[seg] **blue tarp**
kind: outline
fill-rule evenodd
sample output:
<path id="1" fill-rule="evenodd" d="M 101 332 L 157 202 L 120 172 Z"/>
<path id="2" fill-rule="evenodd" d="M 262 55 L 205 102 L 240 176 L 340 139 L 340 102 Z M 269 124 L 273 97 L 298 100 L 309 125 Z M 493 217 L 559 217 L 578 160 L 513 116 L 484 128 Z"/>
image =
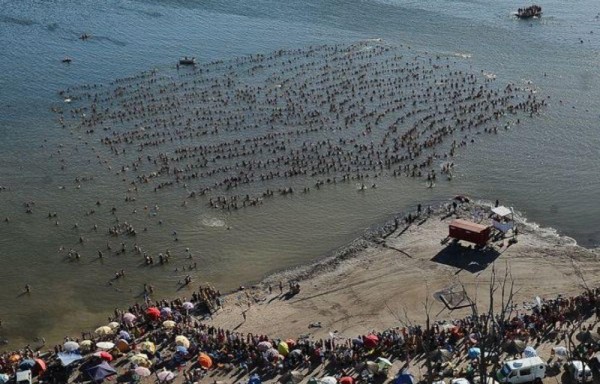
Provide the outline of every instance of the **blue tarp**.
<path id="1" fill-rule="evenodd" d="M 71 364 L 76 361 L 83 359 L 83 358 L 80 354 L 76 353 L 75 353 L 62 352 L 57 355 L 63 366 L 67 366 Z"/>
<path id="2" fill-rule="evenodd" d="M 116 370 L 105 361 L 97 365 L 86 370 L 89 376 L 95 381 L 100 381 L 107 377 L 117 374 Z"/>
<path id="3" fill-rule="evenodd" d="M 408 373 L 403 373 L 399 375 L 398 375 L 394 381 L 394 384 L 414 384 L 415 382 L 414 376 Z"/>
<path id="4" fill-rule="evenodd" d="M 27 360 L 23 360 L 19 365 L 19 369 L 21 370 L 25 370 L 32 369 L 36 364 L 36 362 L 32 359 L 25 359 Z"/>

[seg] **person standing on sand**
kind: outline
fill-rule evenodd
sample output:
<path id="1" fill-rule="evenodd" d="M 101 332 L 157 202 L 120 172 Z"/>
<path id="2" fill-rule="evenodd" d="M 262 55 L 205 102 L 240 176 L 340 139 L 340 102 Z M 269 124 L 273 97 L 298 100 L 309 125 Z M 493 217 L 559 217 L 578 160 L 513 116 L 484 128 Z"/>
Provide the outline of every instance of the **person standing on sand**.
<path id="1" fill-rule="evenodd" d="M 280 294 L 283 294 L 283 284 L 281 280 L 280 279 L 279 284 Z"/>
<path id="2" fill-rule="evenodd" d="M 247 312 L 245 309 L 243 312 L 242 310 L 243 321 L 245 322 L 247 317 L 246 312 Z"/>

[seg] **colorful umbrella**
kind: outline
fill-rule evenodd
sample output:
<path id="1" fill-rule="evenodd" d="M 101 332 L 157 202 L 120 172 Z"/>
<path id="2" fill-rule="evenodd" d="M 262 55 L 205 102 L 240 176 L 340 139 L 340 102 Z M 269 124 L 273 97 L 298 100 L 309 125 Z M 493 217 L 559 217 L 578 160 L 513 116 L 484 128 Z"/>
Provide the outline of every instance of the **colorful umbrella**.
<path id="1" fill-rule="evenodd" d="M 3 384 L 8 382 L 10 378 L 9 377 L 7 374 L 1 373 L 0 376 L 0 384 Z"/>
<path id="2" fill-rule="evenodd" d="M 373 334 L 368 334 L 370 335 L 365 336 L 363 341 L 366 348 L 375 348 L 377 345 L 379 341 L 379 337 Z"/>
<path id="3" fill-rule="evenodd" d="M 96 347 L 99 349 L 106 350 L 110 350 L 114 348 L 115 346 L 115 344 L 111 342 L 100 342 L 96 344 Z"/>
<path id="4" fill-rule="evenodd" d="M 19 361 L 20 359 L 21 361 L 21 356 L 18 354 L 14 354 L 9 357 L 9 361 L 12 363 L 15 363 Z"/>
<path id="5" fill-rule="evenodd" d="M 259 342 L 257 346 L 259 350 L 263 352 L 268 350 L 272 348 L 272 344 L 266 341 L 261 341 L 263 342 Z"/>
<path id="6" fill-rule="evenodd" d="M 283 341 L 278 344 L 278 350 L 279 354 L 284 355 L 282 356 L 287 356 L 289 352 L 289 346 Z"/>
<path id="7" fill-rule="evenodd" d="M 135 373 L 142 377 L 147 377 L 151 375 L 152 373 L 148 368 L 141 366 L 139 366 L 134 369 Z"/>
<path id="8" fill-rule="evenodd" d="M 91 340 L 84 340 L 79 343 L 81 348 L 84 349 L 90 349 L 93 343 L 93 341 Z"/>
<path id="9" fill-rule="evenodd" d="M 339 384 L 353 384 L 355 383 L 355 379 L 353 377 L 347 376 L 343 376 L 345 377 L 341 377 L 339 381 Z"/>
<path id="10" fill-rule="evenodd" d="M 337 380 L 335 377 L 331 376 L 328 376 L 321 378 L 320 381 L 322 384 L 337 384 Z"/>
<path id="11" fill-rule="evenodd" d="M 153 343 L 149 341 L 144 341 L 139 345 L 139 349 L 142 351 L 148 352 L 152 354 L 154 354 L 156 351 L 156 345 Z"/>
<path id="12" fill-rule="evenodd" d="M 378 357 L 376 360 L 376 362 L 379 366 L 380 370 L 383 370 L 388 368 L 392 366 L 394 364 L 389 360 L 387 359 L 382 357 Z"/>
<path id="13" fill-rule="evenodd" d="M 161 383 L 167 382 L 174 379 L 176 375 L 172 372 L 167 370 L 165 370 L 158 372 L 157 375 L 158 378 Z"/>
<path id="14" fill-rule="evenodd" d="M 45 371 L 47 368 L 46 362 L 41 359 L 37 358 L 34 359 L 36 363 L 39 368 L 40 371 Z"/>
<path id="15" fill-rule="evenodd" d="M 403 372 L 398 375 L 394 381 L 394 384 L 415 384 L 415 380 L 414 376 L 409 373 L 405 372 Z"/>
<path id="16" fill-rule="evenodd" d="M 176 322 L 171 320 L 167 320 L 162 323 L 163 327 L 169 329 L 174 328 L 176 326 Z"/>
<path id="17" fill-rule="evenodd" d="M 78 343 L 74 341 L 68 341 L 64 343 L 63 348 L 64 351 L 70 352 L 78 350 L 80 347 L 79 343 Z"/>
<path id="18" fill-rule="evenodd" d="M 140 353 L 134 355 L 129 358 L 129 361 L 134 364 L 136 364 L 140 366 L 149 367 L 151 366 L 151 362 L 149 360 L 147 355 L 145 354 Z"/>
<path id="19" fill-rule="evenodd" d="M 190 344 L 190 342 L 188 338 L 182 335 L 178 335 L 177 337 L 176 335 L 175 341 L 176 345 L 179 345 L 189 348 Z"/>
<path id="20" fill-rule="evenodd" d="M 105 361 L 97 365 L 86 370 L 88 374 L 95 382 L 103 380 L 106 378 L 117 374 L 116 370 L 112 367 Z"/>
<path id="21" fill-rule="evenodd" d="M 182 305 L 183 308 L 187 310 L 190 310 L 194 308 L 196 306 L 193 303 L 189 302 L 184 302 Z"/>
<path id="22" fill-rule="evenodd" d="M 32 359 L 28 359 L 21 361 L 18 367 L 19 367 L 20 370 L 29 370 L 33 368 L 36 364 L 36 362 Z"/>
<path id="23" fill-rule="evenodd" d="M 185 355 L 188 353 L 188 349 L 183 346 L 177 346 L 176 349 L 176 353 L 179 353 Z"/>
<path id="24" fill-rule="evenodd" d="M 198 360 L 201 367 L 205 369 L 209 369 L 211 367 L 213 363 L 211 357 L 204 353 L 200 353 Z"/>
<path id="25" fill-rule="evenodd" d="M 296 341 L 293 339 L 288 339 L 284 342 L 288 345 L 289 348 L 293 348 L 296 344 Z"/>
<path id="26" fill-rule="evenodd" d="M 107 326 L 114 330 L 115 329 L 119 328 L 120 326 L 121 325 L 117 322 L 113 322 L 115 321 L 111 322 L 107 325 Z"/>
<path id="27" fill-rule="evenodd" d="M 100 352 L 95 352 L 93 355 L 100 358 L 105 361 L 109 362 L 113 360 L 113 356 L 109 353 L 105 351 L 98 351 Z"/>
<path id="28" fill-rule="evenodd" d="M 534 347 L 530 346 L 527 346 L 523 352 L 526 359 L 527 358 L 538 356 L 537 352 Z"/>
<path id="29" fill-rule="evenodd" d="M 113 334 L 113 329 L 108 326 L 101 326 L 94 331 L 97 335 L 101 335 L 101 336 L 105 335 L 109 335 Z"/>
<path id="30" fill-rule="evenodd" d="M 120 339 L 116 342 L 116 346 L 119 351 L 123 353 L 125 353 L 129 351 L 130 349 L 129 343 L 125 340 L 124 339 Z"/>
<path id="31" fill-rule="evenodd" d="M 172 309 L 169 307 L 163 307 L 160 311 L 161 315 L 165 317 L 168 316 L 172 313 Z"/>
<path id="32" fill-rule="evenodd" d="M 136 316 L 134 314 L 127 312 L 129 313 L 125 313 L 122 318 L 125 323 L 131 324 L 136 320 Z"/>
<path id="33" fill-rule="evenodd" d="M 468 351 L 468 357 L 472 359 L 479 357 L 481 354 L 481 352 L 480 348 L 475 347 L 471 347 Z"/>
<path id="34" fill-rule="evenodd" d="M 155 320 L 159 318 L 161 314 L 159 309 L 156 307 L 149 307 L 146 311 L 146 313 L 150 318 Z"/>
<path id="35" fill-rule="evenodd" d="M 126 340 L 127 341 L 131 340 L 131 336 L 130 333 L 124 330 L 121 330 L 118 335 L 120 339 Z"/>

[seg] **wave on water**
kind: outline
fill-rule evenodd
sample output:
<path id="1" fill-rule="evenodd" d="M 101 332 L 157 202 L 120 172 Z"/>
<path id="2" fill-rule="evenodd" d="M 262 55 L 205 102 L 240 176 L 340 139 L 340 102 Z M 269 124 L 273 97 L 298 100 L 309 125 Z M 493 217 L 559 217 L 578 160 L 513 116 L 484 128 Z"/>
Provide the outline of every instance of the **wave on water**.
<path id="1" fill-rule="evenodd" d="M 549 227 L 543 227 L 536 223 L 527 219 L 523 213 L 511 207 L 508 207 L 514 212 L 514 220 L 528 232 L 533 232 L 541 238 L 547 240 L 553 240 L 561 245 L 578 246 L 577 241 L 573 238 L 565 235 L 561 235 L 555 228 Z M 475 203 L 483 206 L 494 207 L 494 203 L 486 200 L 475 200 Z"/>
<path id="2" fill-rule="evenodd" d="M 104 36 L 93 35 L 92 38 L 97 40 L 100 41 L 106 41 L 122 47 L 127 45 L 127 43 L 123 41 L 115 39 L 110 37 Z"/>
<path id="3" fill-rule="evenodd" d="M 37 22 L 33 20 L 29 19 L 25 19 L 12 17 L 7 15 L 0 15 L 0 22 L 18 25 L 25 26 L 29 26 L 37 24 Z"/>
<path id="4" fill-rule="evenodd" d="M 201 221 L 202 225 L 209 227 L 224 227 L 227 223 L 223 220 L 218 218 L 212 217 L 203 217 Z"/>

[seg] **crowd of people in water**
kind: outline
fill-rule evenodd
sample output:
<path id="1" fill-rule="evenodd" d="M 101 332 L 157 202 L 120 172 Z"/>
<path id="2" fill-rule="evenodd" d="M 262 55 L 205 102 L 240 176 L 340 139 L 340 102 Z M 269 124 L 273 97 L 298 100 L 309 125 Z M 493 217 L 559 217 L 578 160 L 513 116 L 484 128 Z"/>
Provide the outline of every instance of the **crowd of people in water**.
<path id="1" fill-rule="evenodd" d="M 215 372 L 234 381 L 245 381 L 251 373 L 268 380 L 295 371 L 308 374 L 320 366 L 326 375 L 347 376 L 359 381 L 389 368 L 385 360 L 399 361 L 410 369 L 411 361 L 418 361 L 430 355 L 433 373 L 439 378 L 446 376 L 473 378 L 477 373 L 479 359 L 470 355 L 471 348 L 477 346 L 487 314 L 474 315 L 451 321 L 437 321 L 428 329 L 423 325 L 409 324 L 354 337 L 342 336 L 333 330 L 326 339 L 314 339 L 309 334 L 287 338 L 241 332 L 209 326 L 203 322 L 203 317 L 217 312 L 227 301 L 214 287 L 202 286 L 188 299 L 162 300 L 155 302 L 148 300 L 143 304 L 136 303 L 125 311 L 117 309 L 108 319 L 109 326 L 81 334 L 81 338 L 65 337 L 65 343 L 48 348 L 44 343 L 35 349 L 30 346 L 0 355 L 0 373 L 14 375 L 27 360 L 41 359 L 44 364 L 33 368 L 44 383 L 56 383 L 79 374 L 85 380 L 84 370 L 102 361 L 118 361 L 120 381 L 138 382 L 137 368 L 141 365 L 157 372 L 164 369 L 180 373 L 186 379 L 182 382 L 192 384 Z M 497 319 L 495 344 L 500 345 L 506 358 L 520 356 L 524 349 L 516 349 L 511 341 L 519 340 L 536 347 L 545 342 L 552 341 L 553 345 L 564 344 L 574 331 L 584 334 L 595 333 L 592 326 L 600 320 L 600 289 L 590 289 L 577 296 L 541 300 L 522 306 L 514 305 L 507 317 Z M 590 357 L 600 349 L 596 339 L 578 336 L 580 343 L 577 347 L 581 354 Z M 60 363 L 64 353 L 90 355 L 91 361 L 78 360 L 71 364 Z M 274 291 L 268 286 L 268 295 L 281 296 L 286 294 L 280 281 L 280 289 Z M 380 363 L 376 368 L 367 361 Z M 319 323 L 307 325 L 315 327 L 322 327 Z M 297 285 L 290 282 L 290 291 Z"/>
<path id="2" fill-rule="evenodd" d="M 494 134 L 520 122 L 520 116 L 534 116 L 546 104 L 525 86 L 496 84 L 495 77 L 471 72 L 450 58 L 391 47 L 379 41 L 366 41 L 361 43 L 315 46 L 253 55 L 203 64 L 177 72 L 176 76 L 150 71 L 106 85 L 87 85 L 63 90 L 61 96 L 70 100 L 70 104 L 54 108 L 60 124 L 76 133 L 86 132 L 92 140 L 102 143 L 107 152 L 94 151 L 98 161 L 116 169 L 119 177 L 129 183 L 125 201 L 134 201 L 139 187 L 162 194 L 166 190 L 181 189 L 182 206 L 202 195 L 209 207 L 228 210 L 260 205 L 268 197 L 301 191 L 305 193 L 324 185 L 344 182 L 371 185 L 380 176 L 431 177 L 437 166 L 451 179 L 454 154 L 462 147 L 474 142 L 479 134 Z"/>

